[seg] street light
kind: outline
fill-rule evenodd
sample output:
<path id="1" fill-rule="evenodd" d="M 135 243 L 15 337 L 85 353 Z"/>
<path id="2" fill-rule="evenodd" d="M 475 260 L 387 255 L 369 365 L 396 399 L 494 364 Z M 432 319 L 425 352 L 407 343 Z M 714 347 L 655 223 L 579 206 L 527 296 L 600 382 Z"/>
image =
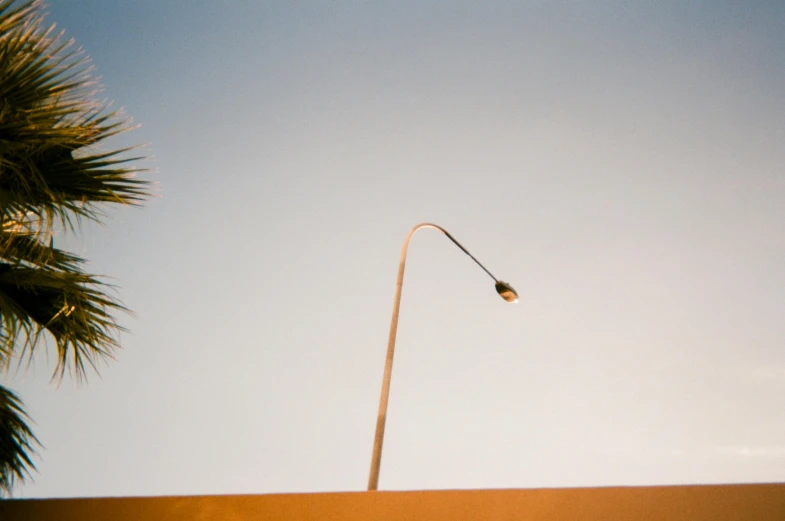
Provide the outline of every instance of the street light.
<path id="1" fill-rule="evenodd" d="M 376 427 L 372 459 L 369 479 L 368 490 L 377 490 L 380 470 L 382 449 L 387 412 L 393 360 L 402 287 L 405 264 L 408 247 L 411 238 L 416 231 L 423 228 L 433 228 L 439 230 L 473 260 L 494 280 L 497 293 L 507 302 L 514 303 L 518 301 L 518 296 L 516 292 L 510 285 L 495 278 L 478 260 L 444 229 L 437 225 L 429 223 L 423 223 L 414 227 L 407 236 L 404 242 L 399 267 L 394 305 L 390 330 L 388 346 Z"/>

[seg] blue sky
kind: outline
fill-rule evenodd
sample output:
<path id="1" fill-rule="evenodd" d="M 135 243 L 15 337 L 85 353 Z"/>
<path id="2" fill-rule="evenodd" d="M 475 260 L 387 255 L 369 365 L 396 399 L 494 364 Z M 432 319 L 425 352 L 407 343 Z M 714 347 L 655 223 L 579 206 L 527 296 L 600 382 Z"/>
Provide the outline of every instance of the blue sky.
<path id="1" fill-rule="evenodd" d="M 87 227 L 74 248 L 91 259 L 90 270 L 110 275 L 136 317 L 124 319 L 123 352 L 85 387 L 48 385 L 51 365 L 42 352 L 34 367 L 8 382 L 24 398 L 44 445 L 34 482 L 18 488 L 17 495 L 30 497 L 256 493 L 361 490 L 366 486 L 399 252 L 408 229 L 425 220 L 444 226 L 493 272 L 517 288 L 522 301 L 513 307 L 499 299 L 486 275 L 437 231 L 423 230 L 412 240 L 404 287 L 380 489 L 506 488 L 784 481 L 785 477 L 785 116 L 785 5 L 781 2 L 375 2 L 369 1 L 257 2 L 49 0 L 49 18 L 87 50 L 103 80 L 105 95 L 142 125 L 120 141 L 147 144 L 160 196 L 143 209 L 113 211 L 106 227 Z"/>

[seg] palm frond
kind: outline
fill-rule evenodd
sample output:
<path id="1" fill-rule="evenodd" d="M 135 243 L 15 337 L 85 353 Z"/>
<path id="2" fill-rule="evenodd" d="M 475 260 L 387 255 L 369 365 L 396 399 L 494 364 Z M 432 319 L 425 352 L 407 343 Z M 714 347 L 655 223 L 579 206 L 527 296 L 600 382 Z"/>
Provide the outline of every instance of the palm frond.
<path id="1" fill-rule="evenodd" d="M 29 419 L 23 408 L 21 400 L 12 392 L 0 385 L 0 493 L 10 494 L 12 487 L 16 481 L 24 481 L 35 468 L 32 457 L 35 451 L 34 445 L 40 445 L 27 423 Z"/>
<path id="2" fill-rule="evenodd" d="M 7 221 L 0 232 L 0 258 L 12 264 L 22 264 L 28 266 L 44 265 L 56 270 L 79 272 L 85 260 L 69 252 L 54 247 L 50 238 L 50 244 L 46 244 L 36 230 L 36 225 L 19 224 L 13 221 Z"/>
<path id="3" fill-rule="evenodd" d="M 85 377 L 87 365 L 95 367 L 96 362 L 113 357 L 113 352 L 119 347 L 117 336 L 124 329 L 116 323 L 112 313 L 119 311 L 128 311 L 120 302 L 107 293 L 107 285 L 93 277 L 77 271 L 63 271 L 34 268 L 0 262 L 0 353 L 0 357 L 7 365 L 16 349 L 20 357 L 32 356 L 35 346 L 44 330 L 55 340 L 58 358 L 55 375 L 61 377 L 67 372 L 71 372 L 79 379 Z M 19 343 L 23 346 L 19 354 Z"/>
<path id="4" fill-rule="evenodd" d="M 54 235 L 62 225 L 63 232 L 75 231 L 82 219 L 102 221 L 104 203 L 138 205 L 151 195 L 150 183 L 134 177 L 143 170 L 129 148 L 106 149 L 107 140 L 131 128 L 131 121 L 96 98 L 99 88 L 86 55 L 52 25 L 45 27 L 42 0 L 0 0 L 0 370 L 7 369 L 13 359 L 32 361 L 34 350 L 53 339 L 58 359 L 53 378 L 62 378 L 67 371 L 83 379 L 89 366 L 112 357 L 119 345 L 118 336 L 122 331 L 113 314 L 128 311 L 113 295 L 113 287 L 84 271 L 84 259 L 54 246 Z M 24 479 L 34 467 L 30 457 L 37 441 L 29 427 L 19 398 L 0 386 L 0 492 L 9 492 L 15 480 Z"/>
<path id="5" fill-rule="evenodd" d="M 72 229 L 76 220 L 83 218 L 98 220 L 102 217 L 98 204 L 108 202 L 136 205 L 151 194 L 149 182 L 134 177 L 145 170 L 136 166 L 137 157 L 126 157 L 127 149 L 101 151 L 96 147 L 112 136 L 131 128 L 131 120 L 96 99 L 98 88 L 87 58 L 72 40 L 64 41 L 62 33 L 55 33 L 54 26 L 44 27 L 39 1 L 27 2 L 13 10 L 14 1 L 0 1 L 0 137 L 0 205 L 3 220 L 9 214 L 34 213 L 40 217 L 40 233 L 49 234 L 56 221 Z"/>
<path id="6" fill-rule="evenodd" d="M 20 4 L 14 0 L 0 0 L 0 35 L 4 35 L 24 24 L 29 17 L 37 11 L 41 6 L 41 1 L 27 1 Z"/>

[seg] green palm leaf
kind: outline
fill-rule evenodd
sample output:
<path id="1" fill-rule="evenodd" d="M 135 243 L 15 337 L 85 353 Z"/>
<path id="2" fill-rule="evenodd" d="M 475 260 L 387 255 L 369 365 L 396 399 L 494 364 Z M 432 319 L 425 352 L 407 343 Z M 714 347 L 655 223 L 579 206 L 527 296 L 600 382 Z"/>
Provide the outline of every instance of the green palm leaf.
<path id="1" fill-rule="evenodd" d="M 11 8 L 15 1 L 0 1 L 0 17 L 9 15 L 10 19 L 0 23 L 0 103 L 0 206 L 4 214 L 33 212 L 40 217 L 43 231 L 49 232 L 57 220 L 71 228 L 74 218 L 100 219 L 95 203 L 112 202 L 138 205 L 149 193 L 149 183 L 133 178 L 141 169 L 132 165 L 135 158 L 124 157 L 128 150 L 100 151 L 95 145 L 131 127 L 130 121 L 117 112 L 107 112 L 107 105 L 95 101 L 96 85 L 86 58 L 72 41 L 62 42 L 62 34 L 55 34 L 52 26 L 46 30 L 38 12 L 39 2 L 27 2 L 15 10 Z"/>
<path id="2" fill-rule="evenodd" d="M 0 336 L 0 357 L 4 357 L 6 362 L 10 361 L 12 352 L 21 344 L 24 350 L 20 355 L 27 354 L 31 356 L 40 334 L 45 331 L 54 339 L 59 357 L 55 375 L 62 376 L 67 371 L 72 371 L 79 380 L 85 376 L 86 363 L 94 368 L 97 361 L 111 357 L 114 350 L 119 347 L 116 334 L 123 330 L 116 323 L 110 312 L 126 310 L 117 300 L 108 295 L 104 289 L 105 285 L 93 277 L 79 272 L 42 269 L 8 264 L 0 262 L 0 314 L 3 332 Z"/>
<path id="3" fill-rule="evenodd" d="M 0 367 L 7 369 L 14 359 L 31 361 L 34 349 L 52 339 L 58 356 L 53 377 L 60 378 L 69 373 L 81 380 L 99 361 L 110 359 L 119 346 L 118 335 L 122 330 L 113 314 L 128 311 L 112 294 L 113 288 L 83 270 L 84 259 L 53 246 L 54 234 L 74 231 L 82 219 L 101 221 L 103 204 L 139 205 L 151 195 L 149 182 L 137 179 L 139 157 L 127 156 L 131 149 L 105 149 L 108 139 L 132 127 L 130 120 L 96 99 L 98 87 L 86 56 L 52 26 L 44 26 L 41 1 L 0 0 Z M 9 492 L 14 479 L 22 479 L 33 467 L 29 454 L 36 440 L 25 423 L 20 399 L 0 387 L 0 491 Z"/>
<path id="4" fill-rule="evenodd" d="M 27 416 L 22 407 L 21 400 L 9 390 L 0 385 L 0 490 L 10 490 L 16 480 L 24 480 L 35 467 L 30 456 L 34 450 L 34 445 L 39 443 L 27 423 Z"/>

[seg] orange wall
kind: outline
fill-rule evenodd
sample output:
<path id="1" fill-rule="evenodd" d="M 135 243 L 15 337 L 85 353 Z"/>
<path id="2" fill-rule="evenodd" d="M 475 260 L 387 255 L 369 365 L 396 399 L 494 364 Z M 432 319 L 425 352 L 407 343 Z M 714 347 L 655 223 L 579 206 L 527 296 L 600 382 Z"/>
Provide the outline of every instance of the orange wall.
<path id="1" fill-rule="evenodd" d="M 694 486 L 524 490 L 489 490 L 283 494 L 244 496 L 204 496 L 180 497 L 10 500 L 0 502 L 0 520 L 7 521 L 138 521 L 144 520 L 191 521 L 256 521 L 287 519 L 302 521 L 407 520 L 449 521 L 472 520 L 601 520 L 670 521 L 681 520 L 736 521 L 785 520 L 785 484 Z"/>

